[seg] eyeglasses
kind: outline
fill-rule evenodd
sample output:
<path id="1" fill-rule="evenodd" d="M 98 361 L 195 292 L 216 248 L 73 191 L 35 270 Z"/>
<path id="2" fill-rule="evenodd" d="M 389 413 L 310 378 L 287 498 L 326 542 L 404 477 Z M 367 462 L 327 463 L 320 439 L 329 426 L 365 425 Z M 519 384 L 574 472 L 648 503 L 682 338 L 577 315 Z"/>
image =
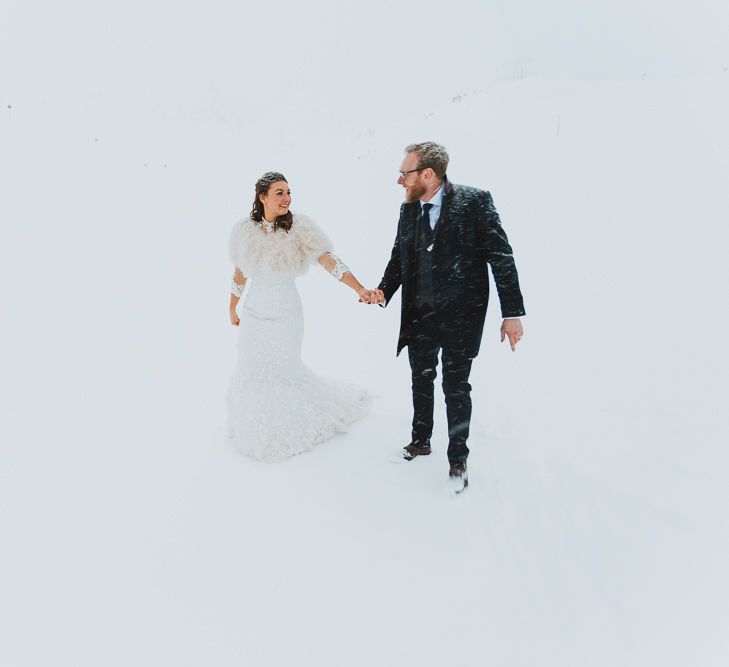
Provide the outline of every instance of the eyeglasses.
<path id="1" fill-rule="evenodd" d="M 423 170 L 425 168 L 418 168 L 413 170 L 405 171 L 399 171 L 400 176 L 405 180 L 408 176 L 410 173 L 419 172 Z"/>

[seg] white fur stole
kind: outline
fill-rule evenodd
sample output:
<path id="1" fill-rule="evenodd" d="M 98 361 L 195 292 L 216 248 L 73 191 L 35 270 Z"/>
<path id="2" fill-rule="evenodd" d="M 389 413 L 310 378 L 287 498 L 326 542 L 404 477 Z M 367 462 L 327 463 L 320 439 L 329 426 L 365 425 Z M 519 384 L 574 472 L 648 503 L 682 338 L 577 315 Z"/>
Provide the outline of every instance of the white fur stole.
<path id="1" fill-rule="evenodd" d="M 279 229 L 274 232 L 266 232 L 249 217 L 235 223 L 230 236 L 229 249 L 231 261 L 246 276 L 254 275 L 266 264 L 272 271 L 295 275 L 303 275 L 307 270 L 309 264 L 315 263 L 320 255 L 333 249 L 331 242 L 314 221 L 307 216 L 294 214 L 292 227 L 289 232 Z"/>

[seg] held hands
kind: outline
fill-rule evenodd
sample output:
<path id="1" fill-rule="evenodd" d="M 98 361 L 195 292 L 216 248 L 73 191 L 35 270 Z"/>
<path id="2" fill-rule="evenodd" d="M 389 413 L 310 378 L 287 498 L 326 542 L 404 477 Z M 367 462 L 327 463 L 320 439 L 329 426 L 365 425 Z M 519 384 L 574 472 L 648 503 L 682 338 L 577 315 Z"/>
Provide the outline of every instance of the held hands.
<path id="1" fill-rule="evenodd" d="M 519 319 L 505 319 L 502 324 L 500 332 L 501 334 L 501 341 L 502 343 L 507 335 L 508 337 L 512 351 L 516 351 L 516 345 L 523 336 L 523 330 L 521 322 Z"/>
<path id="2" fill-rule="evenodd" d="M 359 302 L 363 303 L 372 304 L 379 304 L 384 302 L 384 293 L 380 289 L 371 290 L 363 289 L 358 292 Z"/>
<path id="3" fill-rule="evenodd" d="M 239 326 L 240 322 L 240 320 L 235 309 L 231 308 L 229 312 L 231 324 L 234 326 Z"/>

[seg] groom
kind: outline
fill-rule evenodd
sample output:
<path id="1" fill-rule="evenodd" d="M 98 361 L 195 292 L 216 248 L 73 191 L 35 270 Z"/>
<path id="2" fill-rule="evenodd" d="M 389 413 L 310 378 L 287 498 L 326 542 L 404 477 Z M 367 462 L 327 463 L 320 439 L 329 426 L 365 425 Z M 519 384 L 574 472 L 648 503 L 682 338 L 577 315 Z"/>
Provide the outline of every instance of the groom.
<path id="1" fill-rule="evenodd" d="M 520 318 L 525 313 L 512 251 L 489 192 L 451 183 L 446 175 L 449 158 L 444 147 L 431 141 L 407 146 L 397 182 L 405 189 L 405 201 L 401 206 L 397 232 L 390 260 L 378 289 L 371 293 L 370 301 L 385 306 L 402 285 L 401 324 L 397 354 L 407 345 L 412 375 L 413 408 L 412 441 L 401 450 L 400 456 L 405 462 L 431 453 L 430 440 L 433 428 L 434 384 L 440 351 L 443 389 L 447 408 L 449 476 L 459 492 L 468 485 L 467 465 L 471 405 L 469 377 L 472 361 L 478 354 L 485 320 L 489 291 L 487 263 L 491 266 L 504 319 L 501 329 L 501 341 L 507 336 L 513 351 L 523 334 Z"/>

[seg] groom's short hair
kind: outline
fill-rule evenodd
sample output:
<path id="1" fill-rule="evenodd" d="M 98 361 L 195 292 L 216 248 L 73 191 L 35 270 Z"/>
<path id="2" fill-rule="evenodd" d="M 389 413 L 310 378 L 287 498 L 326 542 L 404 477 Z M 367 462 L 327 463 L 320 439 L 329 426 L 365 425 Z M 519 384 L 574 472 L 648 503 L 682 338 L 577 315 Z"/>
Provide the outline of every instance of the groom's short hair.
<path id="1" fill-rule="evenodd" d="M 437 177 L 441 179 L 445 177 L 449 161 L 449 157 L 445 147 L 433 142 L 424 142 L 408 145 L 404 152 L 417 154 L 418 160 L 418 169 L 432 168 Z"/>

